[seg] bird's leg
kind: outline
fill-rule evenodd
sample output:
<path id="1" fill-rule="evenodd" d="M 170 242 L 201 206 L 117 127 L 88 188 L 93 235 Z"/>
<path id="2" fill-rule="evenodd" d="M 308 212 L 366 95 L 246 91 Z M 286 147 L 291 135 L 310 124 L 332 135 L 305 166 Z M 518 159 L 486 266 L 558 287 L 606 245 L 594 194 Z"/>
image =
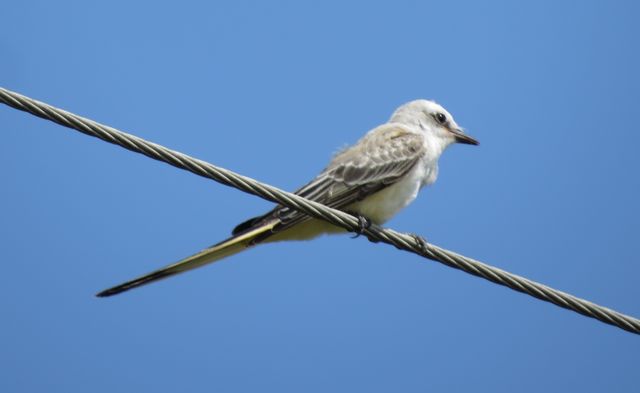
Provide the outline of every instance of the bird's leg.
<path id="1" fill-rule="evenodd" d="M 428 251 L 428 244 L 426 240 L 421 236 L 414 233 L 410 233 L 409 236 L 410 236 L 418 243 L 421 253 L 426 254 Z"/>
<path id="2" fill-rule="evenodd" d="M 347 212 L 350 214 L 356 217 L 358 221 L 358 228 L 355 232 L 356 234 L 351 238 L 356 238 L 362 235 L 366 229 L 370 228 L 372 224 L 372 221 L 368 218 L 360 214 L 353 212 Z"/>

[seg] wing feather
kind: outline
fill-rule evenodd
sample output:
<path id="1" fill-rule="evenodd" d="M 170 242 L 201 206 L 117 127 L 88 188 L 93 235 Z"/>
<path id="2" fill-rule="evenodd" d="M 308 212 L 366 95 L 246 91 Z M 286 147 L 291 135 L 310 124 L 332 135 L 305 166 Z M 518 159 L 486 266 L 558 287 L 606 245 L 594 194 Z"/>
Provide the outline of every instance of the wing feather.
<path id="1" fill-rule="evenodd" d="M 356 202 L 395 183 L 410 171 L 424 155 L 425 151 L 423 136 L 397 124 L 385 124 L 371 131 L 355 145 L 337 154 L 326 168 L 313 180 L 296 191 L 295 194 L 337 209 L 343 209 Z M 272 229 L 275 233 L 310 218 L 303 213 L 279 205 L 266 214 L 247 221 L 236 227 L 233 232 L 235 234 L 249 229 L 275 217 L 279 218 L 281 222 Z"/>

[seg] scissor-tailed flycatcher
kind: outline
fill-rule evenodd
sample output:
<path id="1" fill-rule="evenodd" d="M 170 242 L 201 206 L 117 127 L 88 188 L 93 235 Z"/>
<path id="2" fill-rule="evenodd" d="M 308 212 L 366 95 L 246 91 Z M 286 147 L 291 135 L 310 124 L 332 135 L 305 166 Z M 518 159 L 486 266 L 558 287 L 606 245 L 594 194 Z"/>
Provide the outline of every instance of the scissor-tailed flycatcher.
<path id="1" fill-rule="evenodd" d="M 334 208 L 351 212 L 378 224 L 382 224 L 415 199 L 420 189 L 436 180 L 438 172 L 438 160 L 443 151 L 454 142 L 477 145 L 477 141 L 464 133 L 445 109 L 433 101 L 415 100 L 400 107 L 395 111 L 388 122 L 371 130 L 353 146 L 338 153 L 324 170 L 312 181 L 294 193 L 298 195 Z M 181 261 L 101 292 L 97 296 L 106 297 L 216 261 L 263 242 L 310 239 L 324 233 L 344 232 L 344 230 L 325 221 L 312 218 L 304 214 L 282 206 L 278 206 L 266 214 L 248 220 L 238 225 L 232 232 L 231 237 Z"/>

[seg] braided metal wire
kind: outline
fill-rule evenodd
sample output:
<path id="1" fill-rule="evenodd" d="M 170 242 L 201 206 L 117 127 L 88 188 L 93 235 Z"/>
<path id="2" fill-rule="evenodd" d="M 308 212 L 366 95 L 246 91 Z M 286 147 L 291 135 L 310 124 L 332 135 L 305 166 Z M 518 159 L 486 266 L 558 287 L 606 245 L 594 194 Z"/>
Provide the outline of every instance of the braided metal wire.
<path id="1" fill-rule="evenodd" d="M 224 169 L 126 133 L 32 99 L 0 87 L 0 102 L 16 109 L 21 110 L 116 145 L 216 181 L 243 191 L 303 212 L 317 218 L 322 219 L 351 231 L 359 231 L 360 224 L 357 218 L 349 214 L 323 205 Z M 500 269 L 431 244 L 426 244 L 420 241 L 414 236 L 373 225 L 363 231 L 370 240 L 383 242 L 393 245 L 399 249 L 409 251 L 424 257 L 534 297 L 636 334 L 640 334 L 640 320 Z"/>

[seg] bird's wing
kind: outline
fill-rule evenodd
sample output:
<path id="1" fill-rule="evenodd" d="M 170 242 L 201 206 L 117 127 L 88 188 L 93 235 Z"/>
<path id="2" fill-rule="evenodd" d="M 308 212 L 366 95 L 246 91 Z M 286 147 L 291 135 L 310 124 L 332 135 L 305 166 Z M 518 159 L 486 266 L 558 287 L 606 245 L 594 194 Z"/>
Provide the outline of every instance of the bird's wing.
<path id="1" fill-rule="evenodd" d="M 410 171 L 425 153 L 424 139 L 422 135 L 397 124 L 385 124 L 371 131 L 355 145 L 337 154 L 326 168 L 313 180 L 294 193 L 298 195 L 333 208 L 342 209 L 395 183 Z M 294 210 L 283 206 L 279 206 L 264 215 L 246 221 L 235 228 L 233 234 L 240 233 L 277 217 L 281 223 L 273 228 L 272 232 L 279 232 L 309 218 L 306 214 Z"/>

